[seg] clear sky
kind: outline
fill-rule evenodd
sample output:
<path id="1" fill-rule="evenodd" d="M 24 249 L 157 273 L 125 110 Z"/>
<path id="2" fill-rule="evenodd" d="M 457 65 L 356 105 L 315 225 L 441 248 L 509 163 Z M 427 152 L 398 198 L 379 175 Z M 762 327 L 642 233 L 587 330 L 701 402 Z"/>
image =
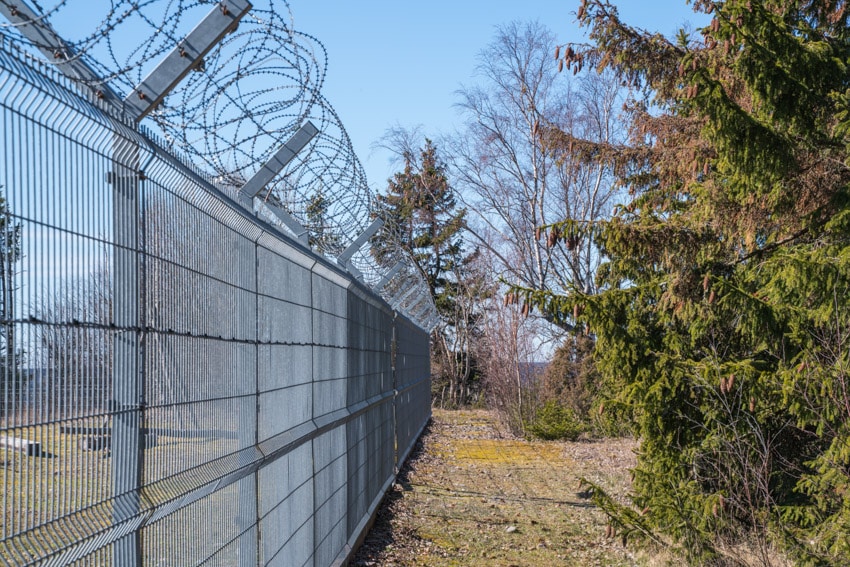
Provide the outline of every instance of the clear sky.
<path id="1" fill-rule="evenodd" d="M 580 41 L 585 37 L 574 21 L 579 0 L 435 0 L 413 2 L 406 0 L 289 0 L 296 30 L 315 36 L 328 50 L 328 71 L 323 93 L 336 110 L 350 137 L 373 189 L 382 191 L 394 170 L 386 152 L 373 151 L 372 146 L 389 127 L 400 126 L 408 128 L 422 125 L 425 134 L 433 137 L 452 131 L 459 116 L 453 106 L 457 99 L 455 92 L 463 85 L 475 85 L 474 72 L 478 55 L 494 38 L 496 26 L 514 21 L 539 21 L 551 29 L 560 42 Z M 685 0 L 614 0 L 624 21 L 642 28 L 672 36 L 687 21 L 694 27 L 706 23 L 704 15 L 695 14 Z"/>

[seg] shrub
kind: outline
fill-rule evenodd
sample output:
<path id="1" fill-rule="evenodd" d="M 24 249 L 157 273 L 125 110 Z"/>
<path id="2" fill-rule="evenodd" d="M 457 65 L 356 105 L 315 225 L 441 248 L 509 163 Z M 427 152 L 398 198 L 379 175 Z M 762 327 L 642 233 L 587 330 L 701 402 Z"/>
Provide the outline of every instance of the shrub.
<path id="1" fill-rule="evenodd" d="M 554 400 L 548 400 L 538 411 L 532 422 L 527 425 L 526 430 L 534 436 L 547 440 L 556 440 L 560 439 L 575 440 L 584 430 L 584 426 L 573 410 L 562 405 Z"/>

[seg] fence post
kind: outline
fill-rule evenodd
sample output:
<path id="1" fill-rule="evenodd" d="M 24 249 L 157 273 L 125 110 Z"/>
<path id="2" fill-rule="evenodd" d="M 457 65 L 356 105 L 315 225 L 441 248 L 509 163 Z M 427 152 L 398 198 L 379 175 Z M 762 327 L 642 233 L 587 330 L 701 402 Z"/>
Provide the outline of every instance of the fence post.
<path id="1" fill-rule="evenodd" d="M 113 407 L 111 448 L 113 495 L 113 521 L 115 525 L 131 520 L 139 514 L 140 508 L 139 490 L 142 470 L 142 413 L 144 409 L 143 392 L 140 376 L 141 366 L 139 239 L 139 149 L 135 142 L 116 133 L 113 151 L 112 183 L 113 187 L 114 272 L 113 291 L 113 318 L 117 331 L 114 344 L 113 365 Z M 131 567 L 141 564 L 141 551 L 138 531 L 134 530 L 114 543 L 113 564 Z"/>
<path id="2" fill-rule="evenodd" d="M 398 400 L 399 392 L 398 388 L 397 365 L 398 339 L 398 312 L 392 309 L 392 327 L 390 351 L 391 378 L 392 382 L 393 397 L 392 404 L 393 434 L 393 448 L 394 472 L 397 476 L 401 467 L 399 461 L 400 450 L 398 441 L 399 423 Z"/>

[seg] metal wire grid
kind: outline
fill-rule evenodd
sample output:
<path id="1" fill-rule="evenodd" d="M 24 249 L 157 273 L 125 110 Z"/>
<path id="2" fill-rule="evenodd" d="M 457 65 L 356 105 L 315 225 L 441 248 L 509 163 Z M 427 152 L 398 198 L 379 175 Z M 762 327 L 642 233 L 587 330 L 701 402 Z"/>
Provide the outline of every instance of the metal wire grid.
<path id="1" fill-rule="evenodd" d="M 111 463 L 94 453 L 72 447 L 63 429 L 81 417 L 80 427 L 98 427 L 109 411 L 110 377 L 108 353 L 115 334 L 108 311 L 102 309 L 101 294 L 109 273 L 111 224 L 103 220 L 110 203 L 97 191 L 110 167 L 111 129 L 101 116 L 81 116 L 66 109 L 74 101 L 60 81 L 52 82 L 2 49 L 0 56 L 4 71 L 0 86 L 2 178 L 3 209 L 3 326 L 4 360 L 1 429 L 4 440 L 37 440 L 40 444 L 22 452 L 4 444 L 2 455 L 3 539 L 27 532 L 17 546 L 9 546 L 5 560 L 11 564 L 24 564 L 32 547 L 56 548 L 56 540 L 75 532 L 80 524 L 98 525 L 109 521 L 112 512 L 99 505 L 109 497 L 107 484 L 76 479 L 111 478 Z M 30 454 L 54 455 L 66 449 L 73 454 L 66 460 L 43 458 L 32 462 Z M 53 518 L 66 518 L 62 525 L 44 529 Z"/>
<path id="2" fill-rule="evenodd" d="M 225 37 L 152 113 L 147 122 L 162 133 L 168 147 L 182 154 L 214 177 L 222 188 L 239 189 L 305 121 L 312 120 L 321 133 L 267 188 L 261 198 L 282 206 L 311 231 L 312 245 L 322 254 L 337 256 L 368 224 L 371 197 L 365 175 L 345 129 L 329 102 L 321 95 L 327 64 L 325 49 L 316 38 L 294 29 L 289 6 L 285 1 L 270 0 L 262 7 L 253 7 L 236 30 Z M 64 0 L 44 9 L 42 19 L 59 31 L 69 48 L 45 64 L 63 63 L 78 57 L 97 71 L 102 80 L 89 85 L 94 91 L 108 85 L 126 97 L 167 52 L 175 47 L 198 20 L 218 2 L 208 1 L 158 0 L 97 3 Z M 77 21 L 81 12 L 91 15 L 86 20 L 101 22 L 89 35 L 80 36 L 80 27 L 62 24 Z M 30 46 L 38 57 L 37 46 L 19 34 L 15 25 L 0 25 L 0 33 Z M 8 6 L 12 0 L 0 0 Z"/>
<path id="3" fill-rule="evenodd" d="M 294 28 L 292 13 L 285 1 L 271 0 L 250 10 L 237 29 L 225 37 L 152 113 L 146 122 L 162 134 L 161 145 L 183 156 L 213 180 L 217 188 L 234 195 L 305 121 L 310 120 L 319 128 L 319 135 L 291 161 L 259 195 L 261 201 L 280 206 L 305 228 L 311 248 L 329 257 L 336 257 L 363 231 L 370 219 L 371 195 L 366 178 L 347 133 L 329 102 L 320 94 L 327 67 L 327 55 L 321 41 Z M 58 30 L 68 47 L 47 60 L 13 25 L 0 24 L 0 34 L 29 46 L 35 56 L 48 65 L 81 59 L 98 72 L 101 81 L 81 80 L 94 90 L 110 87 L 123 94 L 131 93 L 144 77 L 216 2 L 175 0 L 122 1 L 99 4 L 77 0 L 63 0 L 41 8 L 42 19 Z M 375 262 L 370 254 L 359 254 L 352 262 L 369 284 L 379 280 L 388 267 Z M 433 325 L 434 309 L 422 315 L 408 311 L 407 315 L 423 325 Z M 90 33 L 77 24 L 80 12 L 88 15 L 87 21 L 100 21 Z M 260 207 L 260 215 L 278 225 L 278 221 Z"/>
<path id="4" fill-rule="evenodd" d="M 403 319 L 396 319 L 395 365 L 396 395 L 394 400 L 396 416 L 404 416 L 403 420 L 397 420 L 396 435 L 398 448 L 396 466 L 400 468 L 430 418 L 430 406 L 423 405 L 422 400 L 431 398 L 431 390 L 429 345 L 430 335 L 419 326 Z"/>
<path id="5" fill-rule="evenodd" d="M 437 311 L 429 289 L 422 275 L 413 268 L 413 261 L 403 261 L 403 267 L 379 292 L 384 299 L 395 309 L 405 314 L 407 318 L 418 326 L 430 332 L 437 318 Z M 400 253 L 399 257 L 404 258 Z"/>
<path id="6" fill-rule="evenodd" d="M 3 243 L 20 243 L 21 255 L 5 253 L 5 274 L 15 280 L 5 288 L 3 320 L 5 351 L 2 436 L 38 440 L 50 459 L 36 459 L 4 447 L 3 495 L 4 519 L 1 558 L 9 564 L 39 564 L 48 557 L 54 564 L 119 565 L 140 553 L 146 565 L 257 565 L 258 558 L 287 565 L 293 555 L 322 566 L 340 555 L 391 474 L 394 429 L 409 431 L 408 420 L 427 419 L 428 395 L 391 414 L 390 335 L 402 341 L 408 330 L 395 330 L 388 310 L 362 292 L 354 293 L 346 277 L 286 243 L 222 198 L 203 178 L 146 139 L 74 99 L 57 76 L 47 80 L 2 51 L 4 69 L 20 73 L 1 85 L 6 204 Z M 139 225 L 130 238 L 114 231 L 122 210 L 115 197 L 128 185 L 137 189 Z M 287 462 L 287 490 L 280 489 L 280 478 L 263 470 Z M 401 454 L 412 442 L 406 434 L 395 441 Z M 138 362 L 126 360 L 121 344 L 128 344 Z M 427 364 L 411 359 L 427 383 Z M 283 535 L 279 530 L 282 517 L 295 518 Z M 305 519 L 302 505 L 312 496 L 312 512 Z M 401 357 L 394 372 L 404 374 L 408 359 Z M 129 388 L 134 404 L 120 405 Z M 129 385 L 114 381 L 129 374 L 133 375 Z M 207 538 L 192 537 L 200 525 Z M 128 268 L 137 275 L 126 283 Z"/>

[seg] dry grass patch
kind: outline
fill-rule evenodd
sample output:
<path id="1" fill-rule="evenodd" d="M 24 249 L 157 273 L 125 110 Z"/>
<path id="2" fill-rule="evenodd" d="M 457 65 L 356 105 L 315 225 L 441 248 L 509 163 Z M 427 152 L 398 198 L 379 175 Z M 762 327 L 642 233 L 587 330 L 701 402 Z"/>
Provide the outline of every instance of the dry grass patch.
<path id="1" fill-rule="evenodd" d="M 443 566 L 485 565 L 504 566 L 552 565 L 611 566 L 636 564 L 633 554 L 617 542 L 605 538 L 606 517 L 592 505 L 579 486 L 581 476 L 608 487 L 615 496 L 624 497 L 628 489 L 628 468 L 634 465 L 634 442 L 622 439 L 588 442 L 531 442 L 514 438 L 499 429 L 491 413 L 484 411 L 435 411 L 431 426 L 379 512 L 378 521 L 352 564 L 357 565 L 420 565 Z"/>

